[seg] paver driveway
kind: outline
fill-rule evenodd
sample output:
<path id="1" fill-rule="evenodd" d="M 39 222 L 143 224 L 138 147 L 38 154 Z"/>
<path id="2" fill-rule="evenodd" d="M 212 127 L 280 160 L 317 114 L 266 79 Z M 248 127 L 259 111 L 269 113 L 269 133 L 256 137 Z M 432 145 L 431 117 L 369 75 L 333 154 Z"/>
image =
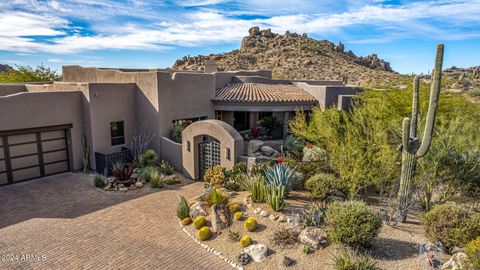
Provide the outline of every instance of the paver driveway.
<path id="1" fill-rule="evenodd" d="M 147 192 L 109 193 L 94 188 L 88 177 L 77 174 L 68 173 L 0 188 L 0 269 L 231 269 L 226 263 L 207 252 L 185 235 L 178 225 L 175 214 L 176 203 L 178 194 L 191 196 L 201 193 L 202 183 L 192 183 L 176 189 L 170 189 L 148 194 Z M 16 261 L 9 261 L 11 255 L 20 255 L 35 254 L 41 256 L 40 260 Z"/>

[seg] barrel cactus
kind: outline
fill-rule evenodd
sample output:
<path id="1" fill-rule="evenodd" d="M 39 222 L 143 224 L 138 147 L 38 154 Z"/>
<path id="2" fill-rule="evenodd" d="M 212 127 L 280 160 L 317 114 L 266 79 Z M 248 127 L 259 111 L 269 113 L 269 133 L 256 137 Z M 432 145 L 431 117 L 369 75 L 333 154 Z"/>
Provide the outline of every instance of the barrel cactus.
<path id="1" fill-rule="evenodd" d="M 240 240 L 240 243 L 243 248 L 244 248 L 252 244 L 253 242 L 250 236 L 246 235 L 247 236 L 243 236 Z"/>
<path id="2" fill-rule="evenodd" d="M 250 232 L 251 232 L 255 231 L 258 225 L 257 221 L 253 218 L 249 218 L 245 221 L 244 225 L 245 229 Z"/>
<path id="3" fill-rule="evenodd" d="M 235 213 L 240 211 L 240 205 L 237 203 L 233 203 L 229 205 L 229 209 L 231 213 Z"/>
<path id="4" fill-rule="evenodd" d="M 234 217 L 234 219 L 238 221 L 239 220 L 241 220 L 243 216 L 242 212 L 235 212 Z"/>
<path id="5" fill-rule="evenodd" d="M 212 237 L 212 233 L 209 227 L 205 226 L 201 228 L 200 229 L 198 232 L 198 239 L 202 241 L 205 241 L 211 238 Z"/>
<path id="6" fill-rule="evenodd" d="M 425 156 L 427 153 L 431 144 L 440 92 L 442 67 L 443 61 L 444 45 L 440 43 L 437 47 L 435 63 L 435 67 L 432 74 L 432 80 L 429 105 L 426 121 L 425 128 L 421 142 L 417 135 L 418 108 L 419 102 L 419 80 L 416 76 L 414 80 L 412 110 L 412 118 L 404 118 L 403 123 L 402 144 L 399 149 L 402 151 L 402 161 L 400 183 L 397 197 L 398 203 L 397 208 L 396 219 L 400 221 L 405 221 L 410 207 L 412 203 L 412 188 L 413 180 L 415 175 L 417 160 Z"/>
<path id="7" fill-rule="evenodd" d="M 194 227 L 198 230 L 207 225 L 207 221 L 205 217 L 203 216 L 198 216 L 194 219 L 193 223 Z"/>
<path id="8" fill-rule="evenodd" d="M 186 226 L 187 225 L 191 224 L 192 223 L 192 219 L 189 217 L 184 217 L 186 218 L 182 219 L 182 224 Z"/>

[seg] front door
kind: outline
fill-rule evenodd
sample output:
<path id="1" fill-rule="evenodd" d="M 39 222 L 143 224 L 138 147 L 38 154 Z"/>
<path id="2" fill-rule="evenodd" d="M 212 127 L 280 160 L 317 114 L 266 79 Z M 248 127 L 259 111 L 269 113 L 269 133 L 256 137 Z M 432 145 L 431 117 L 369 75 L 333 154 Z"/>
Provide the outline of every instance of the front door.
<path id="1" fill-rule="evenodd" d="M 199 170 L 200 178 L 198 178 L 202 180 L 207 170 L 212 167 L 220 164 L 220 142 L 209 136 L 205 136 L 203 142 L 199 143 Z"/>

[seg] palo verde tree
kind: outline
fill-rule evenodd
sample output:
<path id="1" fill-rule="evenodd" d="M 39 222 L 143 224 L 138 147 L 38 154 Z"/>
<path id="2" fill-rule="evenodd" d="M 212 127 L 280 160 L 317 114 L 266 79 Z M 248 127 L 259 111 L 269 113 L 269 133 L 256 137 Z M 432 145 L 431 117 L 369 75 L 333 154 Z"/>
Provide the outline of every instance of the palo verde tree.
<path id="1" fill-rule="evenodd" d="M 431 144 L 440 92 L 444 47 L 443 43 L 437 46 L 435 63 L 435 67 L 433 71 L 429 105 L 423 137 L 421 142 L 417 135 L 418 110 L 419 100 L 419 79 L 415 76 L 413 91 L 412 114 L 412 118 L 405 118 L 403 121 L 402 132 L 402 143 L 399 149 L 402 151 L 402 163 L 399 189 L 397 198 L 398 202 L 397 209 L 397 219 L 405 221 L 412 202 L 412 187 L 418 159 L 424 157 L 427 153 Z"/>

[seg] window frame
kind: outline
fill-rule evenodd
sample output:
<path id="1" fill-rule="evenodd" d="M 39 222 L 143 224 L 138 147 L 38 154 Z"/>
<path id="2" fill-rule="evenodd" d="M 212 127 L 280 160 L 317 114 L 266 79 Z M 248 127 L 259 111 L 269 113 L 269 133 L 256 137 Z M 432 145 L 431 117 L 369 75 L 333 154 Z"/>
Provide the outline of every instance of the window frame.
<path id="1" fill-rule="evenodd" d="M 125 121 L 111 121 L 110 124 L 110 143 L 112 147 L 115 146 L 121 146 L 126 144 L 125 135 Z M 117 124 L 118 126 L 118 123 L 121 123 L 121 132 L 122 136 L 114 136 L 112 128 L 113 124 Z M 121 142 L 123 143 L 118 143 L 114 144 L 114 140 L 118 140 L 116 139 L 123 139 Z"/>

